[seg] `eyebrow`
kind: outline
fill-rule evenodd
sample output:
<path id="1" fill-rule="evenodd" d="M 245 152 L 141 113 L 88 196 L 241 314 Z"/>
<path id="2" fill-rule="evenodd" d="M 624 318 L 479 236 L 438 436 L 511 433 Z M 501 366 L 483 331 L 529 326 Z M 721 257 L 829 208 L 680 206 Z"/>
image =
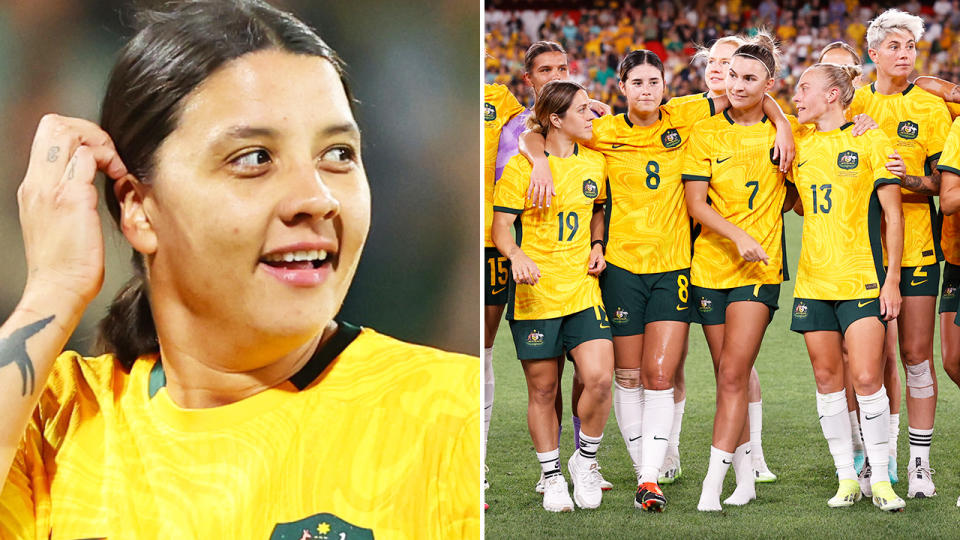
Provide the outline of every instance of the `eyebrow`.
<path id="1" fill-rule="evenodd" d="M 228 128 L 219 136 L 215 140 L 220 141 L 230 139 L 247 139 L 260 137 L 275 138 L 279 137 L 279 132 L 273 128 L 244 125 L 236 125 Z M 355 122 L 344 122 L 328 126 L 321 130 L 319 135 L 326 136 L 345 134 L 360 138 L 360 129 Z"/>

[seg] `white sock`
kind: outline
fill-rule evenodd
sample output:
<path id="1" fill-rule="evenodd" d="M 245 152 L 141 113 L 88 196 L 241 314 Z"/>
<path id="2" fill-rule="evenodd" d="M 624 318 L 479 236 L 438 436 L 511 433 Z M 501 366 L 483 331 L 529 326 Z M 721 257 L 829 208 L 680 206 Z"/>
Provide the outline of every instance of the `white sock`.
<path id="1" fill-rule="evenodd" d="M 662 464 L 666 455 L 667 448 L 674 417 L 674 388 L 664 390 L 655 390 L 645 389 L 644 394 L 642 459 L 640 473 L 640 482 L 657 482 Z"/>
<path id="2" fill-rule="evenodd" d="M 618 426 L 625 442 L 628 453 L 633 463 L 635 474 L 639 479 L 639 471 L 641 464 L 642 439 L 643 401 L 643 388 L 625 388 L 614 382 L 613 404 Z"/>
<path id="3" fill-rule="evenodd" d="M 673 423 L 668 443 L 667 455 L 679 457 L 679 442 L 682 425 L 683 416 L 685 411 L 685 398 L 677 402 L 675 401 Z"/>
<path id="4" fill-rule="evenodd" d="M 889 403 L 885 389 L 882 385 L 879 391 L 869 396 L 856 395 L 860 407 L 861 427 L 866 455 L 871 465 L 871 486 L 881 481 L 889 481 L 888 473 L 889 453 L 888 449 L 889 435 Z"/>
<path id="5" fill-rule="evenodd" d="M 488 435 L 491 418 L 494 399 L 494 374 L 492 361 L 493 357 L 493 347 L 484 348 L 484 446 L 483 450 L 484 462 L 486 453 Z"/>
<path id="6" fill-rule="evenodd" d="M 840 480 L 856 480 L 857 476 L 854 468 L 852 435 L 849 417 L 845 417 L 846 409 L 846 399 L 845 390 L 828 394 L 816 393 L 817 408 L 820 424 L 831 454 Z"/>
<path id="7" fill-rule="evenodd" d="M 752 463 L 758 466 L 754 468 L 761 468 L 766 469 L 766 467 L 762 445 L 762 401 L 748 403 L 748 416 L 752 459 Z"/>
<path id="8" fill-rule="evenodd" d="M 900 415 L 899 413 L 890 413 L 889 436 L 889 455 L 896 461 L 898 450 L 899 423 Z"/>
<path id="9" fill-rule="evenodd" d="M 580 436 L 580 447 L 577 453 L 579 459 L 586 464 L 595 463 L 598 449 L 603 437 L 602 431 L 598 436 L 594 437 L 587 435 L 581 431 Z"/>
<path id="10" fill-rule="evenodd" d="M 856 410 L 848 411 L 850 427 L 851 427 L 851 434 L 853 449 L 856 452 L 863 452 L 863 448 L 861 431 L 858 412 Z"/>
<path id="11" fill-rule="evenodd" d="M 729 468 L 733 461 L 734 454 L 716 448 L 711 445 L 708 470 L 702 484 L 702 489 L 700 498 L 697 509 L 701 511 L 718 511 L 722 509 L 720 502 L 720 495 L 722 488 L 724 478 Z"/>
<path id="12" fill-rule="evenodd" d="M 755 477 L 753 465 L 751 442 L 747 442 L 739 446 L 735 451 L 733 459 L 733 464 L 735 471 L 737 485 L 735 490 L 723 503 L 727 504 L 741 506 L 748 503 L 756 498 L 755 483 Z"/>
<path id="13" fill-rule="evenodd" d="M 537 457 L 540 463 L 544 478 L 548 478 L 562 474 L 560 467 L 559 448 L 543 453 L 538 452 Z"/>
<path id="14" fill-rule="evenodd" d="M 908 427 L 908 434 L 910 445 L 910 464 L 915 464 L 918 457 L 922 459 L 925 464 L 929 464 L 929 459 L 930 445 L 932 441 L 933 429 L 924 430 Z"/>

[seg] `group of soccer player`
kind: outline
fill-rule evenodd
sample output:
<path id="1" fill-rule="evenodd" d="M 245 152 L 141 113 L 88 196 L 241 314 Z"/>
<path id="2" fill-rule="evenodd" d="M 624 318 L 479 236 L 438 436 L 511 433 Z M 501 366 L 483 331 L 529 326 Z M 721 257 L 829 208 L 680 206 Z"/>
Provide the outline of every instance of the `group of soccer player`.
<path id="1" fill-rule="evenodd" d="M 790 328 L 803 335 L 814 371 L 818 417 L 837 471 L 838 489 L 828 506 L 849 507 L 866 494 L 881 510 L 902 511 L 906 502 L 896 494 L 900 388 L 896 357 L 898 340 L 905 371 L 909 425 L 908 498 L 936 496 L 929 459 L 938 389 L 932 359 L 939 262 L 946 259 L 940 306 L 942 356 L 946 372 L 960 386 L 960 321 L 956 321 L 960 282 L 960 226 L 952 214 L 960 210 L 960 123 L 950 124 L 960 93 L 955 85 L 929 76 L 909 83 L 924 25 L 920 17 L 890 9 L 870 22 L 866 46 L 877 71 L 876 83 L 860 87 L 860 56 L 852 46 L 836 41 L 799 77 L 793 98 L 798 116 L 787 116 L 768 95 L 780 70 L 778 49 L 769 35 L 723 37 L 704 50 L 706 93 L 664 100 L 664 65 L 652 51 L 631 50 L 620 62 L 619 87 L 629 105 L 626 113 L 614 115 L 568 78 L 565 51 L 555 42 L 536 42 L 526 51 L 524 80 L 533 90 L 535 107 L 528 111 L 500 84 L 485 88 L 486 267 L 485 424 L 488 431 L 493 399 L 492 346 L 504 307 L 528 387 L 528 425 L 542 471 L 537 487 L 549 512 L 598 507 L 609 484 L 600 473 L 596 457 L 611 404 L 637 476 L 636 508 L 662 512 L 667 501 L 660 487 L 682 477 L 678 446 L 685 401 L 683 370 L 691 321 L 702 326 L 714 366 L 718 397 L 709 462 L 698 505 L 700 511 L 720 511 L 723 504 L 744 505 L 756 498 L 755 482 L 777 480 L 764 461 L 760 435 L 762 420 L 759 381 L 753 366 L 785 280 L 783 214 L 792 210 L 805 217 Z M 560 379 L 566 356 L 574 362 L 573 406 L 576 450 L 567 462 L 574 489 L 572 500 L 559 459 Z M 737 487 L 721 504 L 722 483 L 732 463 Z"/>

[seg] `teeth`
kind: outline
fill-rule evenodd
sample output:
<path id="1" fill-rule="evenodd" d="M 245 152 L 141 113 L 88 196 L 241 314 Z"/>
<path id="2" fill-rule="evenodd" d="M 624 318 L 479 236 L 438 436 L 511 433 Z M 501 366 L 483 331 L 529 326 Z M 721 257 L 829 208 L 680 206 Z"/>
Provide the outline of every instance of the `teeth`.
<path id="1" fill-rule="evenodd" d="M 324 250 L 311 250 L 307 251 L 296 251 L 292 252 L 276 253 L 265 256 L 263 259 L 269 262 L 283 262 L 306 261 L 318 260 L 323 262 L 327 257 L 327 252 Z"/>

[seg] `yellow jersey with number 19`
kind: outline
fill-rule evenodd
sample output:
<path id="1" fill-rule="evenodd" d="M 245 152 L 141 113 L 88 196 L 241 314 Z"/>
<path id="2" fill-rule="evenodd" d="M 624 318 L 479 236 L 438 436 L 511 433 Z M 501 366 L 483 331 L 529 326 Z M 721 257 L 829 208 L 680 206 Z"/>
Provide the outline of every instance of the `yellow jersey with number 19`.
<path id="1" fill-rule="evenodd" d="M 164 366 L 156 355 L 140 357 L 127 372 L 109 355 L 89 359 L 68 351 L 57 359 L 0 494 L 0 539 L 157 538 L 333 539 L 338 538 L 481 538 L 482 524 L 480 408 L 476 405 L 483 371 L 479 359 L 401 342 L 370 330 L 340 323 L 340 328 L 291 379 L 234 403 L 205 409 L 183 409 L 168 394 Z"/>
<path id="2" fill-rule="evenodd" d="M 960 175 L 960 116 L 953 122 L 945 142 L 943 150 L 937 166 L 938 170 Z M 951 264 L 960 265 L 960 216 L 956 215 L 944 216 L 942 227 L 941 245 L 945 259 Z"/>
<path id="3" fill-rule="evenodd" d="M 729 222 L 743 230 L 759 242 L 769 258 L 769 264 L 744 261 L 732 241 L 704 226 L 694 243 L 691 265 L 691 284 L 701 287 L 719 289 L 761 284 L 780 284 L 785 278 L 783 259 L 783 227 L 782 210 L 786 195 L 785 181 L 772 157 L 776 129 L 766 117 L 751 126 L 736 124 L 727 111 L 695 124 L 687 147 L 682 179 L 687 182 L 709 181 L 708 198 L 712 207 Z"/>
<path id="4" fill-rule="evenodd" d="M 690 228 L 681 179 L 683 152 L 694 124 L 714 114 L 714 101 L 699 94 L 692 99 L 672 100 L 660 108 L 660 118 L 651 126 L 634 126 L 626 114 L 604 116 L 593 121 L 593 138 L 589 145 L 603 153 L 606 159 L 609 179 L 608 228 L 606 261 L 635 274 L 650 274 L 690 268 Z"/>
<path id="5" fill-rule="evenodd" d="M 906 166 L 906 174 L 916 176 L 930 175 L 930 164 L 939 158 L 950 126 L 950 117 L 944 100 L 912 84 L 898 94 L 884 95 L 876 92 L 876 82 L 856 90 L 854 99 L 847 111 L 848 119 L 862 112 L 874 119 L 893 144 L 894 149 L 901 155 Z M 911 267 L 930 265 L 942 260 L 936 207 L 933 197 L 924 195 L 902 188 L 904 221 L 904 244 L 902 266 Z"/>
<path id="6" fill-rule="evenodd" d="M 556 194 L 550 207 L 536 208 L 524 199 L 530 182 L 531 164 L 521 155 L 514 156 L 507 165 L 495 188 L 494 211 L 519 215 L 515 224 L 517 242 L 523 251 L 539 268 L 541 276 L 536 285 L 516 284 L 511 278 L 506 317 L 511 320 L 549 319 L 571 314 L 602 304 L 598 279 L 587 273 L 591 248 L 590 225 L 595 205 L 606 200 L 606 169 L 604 157 L 598 152 L 576 144 L 572 155 L 562 158 L 547 154 Z"/>
<path id="7" fill-rule="evenodd" d="M 499 140 L 503 126 L 515 115 L 521 112 L 525 109 L 506 87 L 500 84 L 486 84 L 484 90 L 484 186 L 485 204 L 484 208 L 485 222 L 484 237 L 485 247 L 494 247 L 490 235 L 493 212 L 492 207 L 496 164 Z"/>
<path id="8" fill-rule="evenodd" d="M 802 246 L 794 294 L 797 298 L 828 300 L 844 300 L 877 298 L 885 276 L 882 257 L 881 226 L 882 212 L 875 189 L 882 184 L 896 184 L 900 181 L 885 168 L 886 156 L 893 150 L 890 141 L 879 129 L 873 129 L 858 137 L 850 135 L 851 122 L 838 129 L 827 132 L 816 132 L 798 140 L 792 175 L 804 209 Z"/>

